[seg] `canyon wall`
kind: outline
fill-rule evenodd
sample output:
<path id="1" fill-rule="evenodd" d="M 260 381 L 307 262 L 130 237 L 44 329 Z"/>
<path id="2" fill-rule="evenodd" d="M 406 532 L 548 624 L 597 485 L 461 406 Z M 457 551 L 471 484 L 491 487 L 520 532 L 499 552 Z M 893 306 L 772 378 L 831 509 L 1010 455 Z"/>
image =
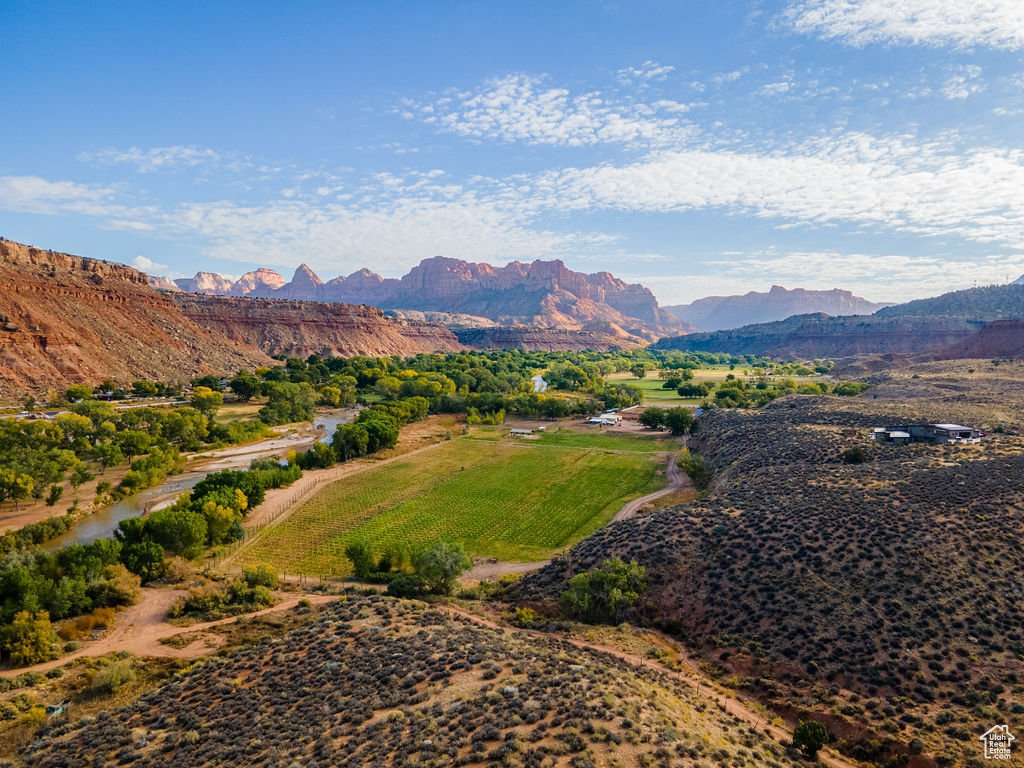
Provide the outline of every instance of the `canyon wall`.
<path id="1" fill-rule="evenodd" d="M 152 288 L 146 275 L 130 267 L 0 240 L 0 399 L 8 402 L 30 392 L 38 395 L 76 383 L 95 384 L 108 377 L 123 383 L 140 378 L 183 381 L 198 374 L 231 372 L 272 362 L 255 348 L 240 345 L 204 329 L 183 316 L 168 295 Z"/>
<path id="2" fill-rule="evenodd" d="M 269 355 L 305 358 L 312 354 L 345 356 L 356 355 L 410 355 L 428 352 L 447 352 L 462 349 L 462 345 L 453 333 L 444 326 L 387 317 L 377 308 L 361 305 L 322 303 L 295 300 L 224 297 L 177 293 L 170 295 L 183 315 L 190 321 L 233 342 L 258 348 Z"/>

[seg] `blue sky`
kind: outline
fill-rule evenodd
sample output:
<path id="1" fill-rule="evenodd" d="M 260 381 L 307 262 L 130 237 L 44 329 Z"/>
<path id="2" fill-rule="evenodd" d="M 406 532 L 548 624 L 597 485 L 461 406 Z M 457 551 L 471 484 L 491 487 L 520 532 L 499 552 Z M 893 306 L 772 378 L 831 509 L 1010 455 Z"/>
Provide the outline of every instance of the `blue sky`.
<path id="1" fill-rule="evenodd" d="M 117 2 L 71 3 L 5 0 L 0 6 L 5 41 L 0 50 L 0 236 L 49 248 L 134 264 L 155 274 L 188 275 L 200 269 L 236 275 L 261 265 L 289 273 L 304 261 L 326 278 L 367 267 L 393 277 L 433 254 L 494 263 L 555 257 L 584 272 L 605 271 L 647 284 L 664 304 L 769 287 L 849 288 L 870 299 L 893 301 L 1016 278 L 1024 272 L 1024 4 L 1017 0 L 815 0 L 684 2 Z"/>

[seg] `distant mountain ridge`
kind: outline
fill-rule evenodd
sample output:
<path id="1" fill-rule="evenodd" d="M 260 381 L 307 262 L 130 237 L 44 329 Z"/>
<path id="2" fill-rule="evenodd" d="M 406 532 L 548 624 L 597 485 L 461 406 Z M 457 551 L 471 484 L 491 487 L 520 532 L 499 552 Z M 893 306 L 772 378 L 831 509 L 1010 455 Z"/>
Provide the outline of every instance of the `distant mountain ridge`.
<path id="1" fill-rule="evenodd" d="M 713 331 L 781 320 L 792 316 L 822 312 L 833 316 L 848 315 L 869 315 L 889 304 L 874 303 L 841 289 L 824 290 L 788 289 L 774 284 L 768 292 L 752 291 L 742 295 L 705 297 L 686 305 L 665 306 L 664 309 L 700 331 Z"/>
<path id="2" fill-rule="evenodd" d="M 263 269 L 248 273 L 235 281 L 204 271 L 193 277 L 173 281 L 180 290 L 193 293 L 372 305 L 387 310 L 441 312 L 482 317 L 503 325 L 593 332 L 620 338 L 629 343 L 648 341 L 687 330 L 688 326 L 660 307 L 652 292 L 640 284 L 629 284 L 607 272 L 588 274 L 573 271 L 560 261 L 511 262 L 501 267 L 437 256 L 423 261 L 400 279 L 384 278 L 366 268 L 325 282 L 306 263 L 299 266 L 290 282 L 272 270 Z"/>
<path id="3" fill-rule="evenodd" d="M 861 354 L 916 354 L 947 348 L 959 349 L 958 345 L 992 322 L 1024 320 L 1024 284 L 1016 283 L 963 290 L 883 308 L 872 315 L 833 317 L 823 313 L 794 316 L 781 321 L 750 325 L 722 331 L 701 333 L 659 340 L 655 348 L 765 355 L 776 357 L 844 357 Z M 1014 333 L 1020 324 L 1000 326 L 1000 337 Z M 996 334 L 986 334 L 976 347 L 981 350 L 988 345 L 987 338 Z"/>

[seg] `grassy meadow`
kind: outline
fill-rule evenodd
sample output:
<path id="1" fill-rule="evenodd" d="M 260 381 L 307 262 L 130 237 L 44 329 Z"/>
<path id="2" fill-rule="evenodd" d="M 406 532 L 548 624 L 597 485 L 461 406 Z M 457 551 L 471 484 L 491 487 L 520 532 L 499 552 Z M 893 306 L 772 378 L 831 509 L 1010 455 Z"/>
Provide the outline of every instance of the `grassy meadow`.
<path id="1" fill-rule="evenodd" d="M 664 484 L 662 459 L 654 452 L 675 446 L 668 441 L 638 436 L 556 432 L 536 440 L 499 441 L 499 430 L 483 428 L 402 460 L 371 468 L 331 483 L 279 523 L 265 530 L 240 556 L 244 564 L 268 562 L 284 573 L 345 574 L 350 566 L 343 553 L 349 541 L 363 541 L 379 552 L 395 544 L 413 548 L 442 538 L 462 543 L 470 554 L 514 561 L 530 561 L 548 558 L 604 525 L 627 500 L 660 488 Z"/>

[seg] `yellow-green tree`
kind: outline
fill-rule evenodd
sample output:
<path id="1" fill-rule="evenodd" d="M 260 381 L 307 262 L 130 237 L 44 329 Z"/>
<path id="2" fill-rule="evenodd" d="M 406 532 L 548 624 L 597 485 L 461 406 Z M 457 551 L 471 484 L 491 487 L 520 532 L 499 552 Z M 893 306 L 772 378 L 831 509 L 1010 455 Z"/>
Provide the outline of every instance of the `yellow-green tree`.
<path id="1" fill-rule="evenodd" d="M 215 416 L 217 409 L 223 405 L 223 394 L 208 387 L 199 386 L 194 388 L 191 396 L 190 403 L 193 407 L 211 419 Z"/>
<path id="2" fill-rule="evenodd" d="M 27 611 L 19 611 L 11 622 L 1 633 L 2 647 L 9 655 L 11 663 L 15 666 L 23 666 L 43 662 L 55 657 L 54 648 L 59 639 L 51 624 L 48 611 L 41 611 L 34 613 Z"/>

